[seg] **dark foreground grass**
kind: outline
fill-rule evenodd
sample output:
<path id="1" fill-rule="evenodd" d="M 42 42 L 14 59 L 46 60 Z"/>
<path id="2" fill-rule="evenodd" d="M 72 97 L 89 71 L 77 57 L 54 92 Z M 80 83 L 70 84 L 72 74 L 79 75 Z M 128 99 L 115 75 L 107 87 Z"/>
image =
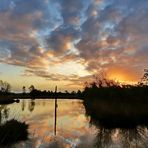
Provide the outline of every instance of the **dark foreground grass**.
<path id="1" fill-rule="evenodd" d="M 1 125 L 0 126 L 0 146 L 1 144 L 0 148 L 2 146 L 8 146 L 16 143 L 20 141 L 23 141 L 28 139 L 28 125 L 25 123 L 18 122 L 18 121 L 13 119 L 11 120 L 6 122 L 5 124 Z"/>

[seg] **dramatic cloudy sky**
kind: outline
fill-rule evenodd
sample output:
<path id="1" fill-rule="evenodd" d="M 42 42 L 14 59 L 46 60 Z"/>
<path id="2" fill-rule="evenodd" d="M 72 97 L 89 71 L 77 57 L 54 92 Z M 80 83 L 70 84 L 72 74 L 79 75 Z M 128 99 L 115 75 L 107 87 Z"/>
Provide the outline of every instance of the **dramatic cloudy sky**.
<path id="1" fill-rule="evenodd" d="M 14 90 L 19 90 L 24 84 L 27 88 L 30 84 L 34 84 L 37 88 L 46 89 L 52 89 L 57 84 L 60 90 L 68 89 L 69 90 L 81 88 L 82 84 L 91 77 L 91 75 L 104 71 L 110 78 L 127 82 L 136 82 L 141 78 L 144 68 L 147 68 L 148 58 L 148 0 L 0 0 L 0 79 L 10 82 Z"/>

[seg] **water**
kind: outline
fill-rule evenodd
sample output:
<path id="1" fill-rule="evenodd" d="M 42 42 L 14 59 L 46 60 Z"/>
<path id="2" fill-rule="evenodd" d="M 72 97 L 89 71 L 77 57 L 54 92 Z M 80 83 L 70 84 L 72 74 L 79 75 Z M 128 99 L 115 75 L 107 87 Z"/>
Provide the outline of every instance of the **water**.
<path id="1" fill-rule="evenodd" d="M 27 123 L 29 126 L 28 133 L 29 131 L 29 139 L 25 141 L 21 141 L 16 144 L 12 144 L 12 148 L 61 148 L 115 148 L 144 148 L 148 147 L 148 131 L 147 127 L 138 126 L 137 128 L 129 129 L 106 129 L 99 126 L 98 121 L 94 120 L 91 116 L 86 116 L 86 110 L 83 104 L 83 101 L 79 100 L 58 100 L 57 117 L 57 136 L 54 135 L 54 104 L 54 100 L 43 99 L 45 100 L 21 100 L 20 103 L 15 103 L 8 105 L 0 105 L 0 123 L 3 124 L 12 119 L 16 119 L 18 121 Z"/>
<path id="2" fill-rule="evenodd" d="M 1 105 L 1 123 L 3 123 L 7 121 L 7 120 L 16 119 L 22 122 L 26 122 L 29 126 L 29 140 L 21 142 L 20 142 L 14 146 L 19 148 L 22 147 L 32 148 L 37 147 L 54 147 L 54 145 L 62 147 L 62 146 L 67 148 L 70 147 L 75 147 L 79 145 L 85 144 L 88 145 L 92 145 L 94 139 L 95 139 L 97 130 L 94 126 L 90 126 L 89 124 L 89 120 L 90 119 L 85 116 L 85 109 L 82 103 L 82 101 L 78 100 L 58 100 L 57 117 L 57 136 L 54 136 L 54 100 L 47 100 L 43 99 L 45 100 L 21 100 L 20 103 L 15 103 L 8 105 Z"/>

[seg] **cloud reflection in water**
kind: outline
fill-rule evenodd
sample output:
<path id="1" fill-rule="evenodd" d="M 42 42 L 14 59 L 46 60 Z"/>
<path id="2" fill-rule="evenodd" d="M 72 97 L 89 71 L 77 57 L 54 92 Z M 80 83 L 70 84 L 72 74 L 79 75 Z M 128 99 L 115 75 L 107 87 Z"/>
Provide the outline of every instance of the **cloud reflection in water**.
<path id="1" fill-rule="evenodd" d="M 13 104 L 8 106 L 10 109 L 9 115 L 10 119 L 14 111 L 17 111 L 19 115 L 18 116 L 19 120 L 24 121 L 29 125 L 30 140 L 26 142 L 22 142 L 17 144 L 16 147 L 33 147 L 42 148 L 46 147 L 51 148 L 49 147 L 59 148 L 82 147 L 88 148 L 92 147 L 96 137 L 97 129 L 93 126 L 89 127 L 89 121 L 85 116 L 85 111 L 84 106 L 83 106 L 81 101 L 77 100 L 58 100 L 58 108 L 57 129 L 57 136 L 56 138 L 53 134 L 54 124 L 54 100 L 35 100 L 35 104 L 34 102 L 33 104 L 31 100 L 27 100 L 23 101 L 22 99 L 21 104 L 22 105 L 20 108 L 20 103 L 18 104 Z"/>

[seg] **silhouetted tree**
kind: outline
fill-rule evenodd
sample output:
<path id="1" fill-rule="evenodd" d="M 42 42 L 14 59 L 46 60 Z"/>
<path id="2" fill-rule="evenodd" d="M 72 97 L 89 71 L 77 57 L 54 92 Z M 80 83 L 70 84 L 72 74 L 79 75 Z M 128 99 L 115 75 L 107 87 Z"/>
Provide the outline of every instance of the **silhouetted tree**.
<path id="1" fill-rule="evenodd" d="M 22 89 L 23 93 L 26 93 L 26 87 L 24 85 Z"/>
<path id="2" fill-rule="evenodd" d="M 10 92 L 11 87 L 10 84 L 1 80 L 0 81 L 0 91 L 3 92 L 7 93 Z"/>
<path id="3" fill-rule="evenodd" d="M 65 92 L 66 94 L 70 94 L 69 93 L 66 89 Z"/>
<path id="4" fill-rule="evenodd" d="M 77 93 L 74 91 L 72 91 L 71 94 L 73 94 L 73 95 Z"/>
<path id="5" fill-rule="evenodd" d="M 30 92 L 34 91 L 35 89 L 34 85 L 31 85 L 29 88 Z"/>
<path id="6" fill-rule="evenodd" d="M 79 90 L 78 89 L 77 94 L 81 95 L 82 92 Z"/>

